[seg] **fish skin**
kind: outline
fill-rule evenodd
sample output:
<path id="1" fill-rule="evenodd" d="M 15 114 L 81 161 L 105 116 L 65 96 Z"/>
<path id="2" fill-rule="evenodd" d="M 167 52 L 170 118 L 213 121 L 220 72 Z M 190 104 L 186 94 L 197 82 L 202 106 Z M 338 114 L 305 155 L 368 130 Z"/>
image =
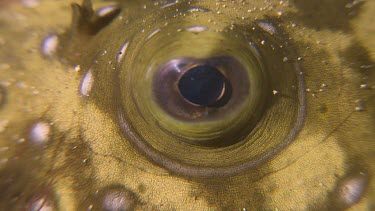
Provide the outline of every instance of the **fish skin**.
<path id="1" fill-rule="evenodd" d="M 136 210 L 371 210 L 375 207 L 374 179 L 375 153 L 374 67 L 374 39 L 370 8 L 374 8 L 374 2 L 366 1 L 342 12 L 334 6 L 339 5 L 344 6 L 351 2 L 333 4 L 338 1 L 321 1 L 316 16 L 311 10 L 315 5 L 305 6 L 303 1 L 270 1 L 245 1 L 245 6 L 238 2 L 221 2 L 217 5 L 211 1 L 191 1 L 190 7 L 208 8 L 214 11 L 220 8 L 221 14 L 213 16 L 219 20 L 218 27 L 224 27 L 241 15 L 247 20 L 267 18 L 281 21 L 281 28 L 292 38 L 296 50 L 301 58 L 300 65 L 305 75 L 306 91 L 306 115 L 303 127 L 294 142 L 263 164 L 243 173 L 226 177 L 200 178 L 176 175 L 151 162 L 128 142 L 120 129 L 114 113 L 112 71 L 99 71 L 109 66 L 108 61 L 114 61 L 124 39 L 107 41 L 106 37 L 119 38 L 112 30 L 120 30 L 124 35 L 141 33 L 140 25 L 132 24 L 144 16 L 147 24 L 152 25 L 154 21 L 147 18 L 147 12 L 141 12 L 144 2 L 120 1 L 122 19 L 129 19 L 128 28 L 119 28 L 119 18 L 114 20 L 94 34 L 81 31 L 74 34 L 74 27 L 69 20 L 71 9 L 68 1 L 43 1 L 35 8 L 28 8 L 19 3 L 7 4 L 0 9 L 0 83 L 2 88 L 0 106 L 0 210 L 28 209 L 40 198 L 47 198 L 47 204 L 61 210 L 102 209 L 101 196 L 108 189 L 114 188 L 130 194 Z M 50 127 L 47 140 L 43 145 L 33 143 L 29 133 L 37 122 L 48 122 Z M 49 57 L 41 54 L 40 49 L 44 38 L 55 33 L 60 39 L 56 55 Z M 83 77 L 91 67 L 94 72 L 94 85 L 89 98 L 80 95 L 79 90 Z M 351 190 L 352 183 L 364 188 L 353 204 L 345 200 L 345 191 Z M 170 12 L 155 8 L 151 10 L 152 4 L 146 4 L 151 11 Z M 97 8 L 108 3 L 98 1 L 93 4 Z M 339 14 L 336 22 L 332 16 L 335 12 Z M 361 84 L 368 84 L 370 88 L 360 88 Z M 247 12 L 254 6 L 258 7 L 253 12 Z M 79 72 L 73 69 L 79 64 Z M 272 8 L 259 10 L 264 6 Z M 284 11 L 279 18 L 278 11 Z M 95 59 L 99 63 L 93 66 Z"/>

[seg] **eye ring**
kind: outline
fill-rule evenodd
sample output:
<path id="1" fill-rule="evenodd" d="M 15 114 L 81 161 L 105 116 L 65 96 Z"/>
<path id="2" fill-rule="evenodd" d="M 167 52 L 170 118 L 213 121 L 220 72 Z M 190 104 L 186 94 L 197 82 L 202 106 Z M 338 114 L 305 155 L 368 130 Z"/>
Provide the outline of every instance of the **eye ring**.
<path id="1" fill-rule="evenodd" d="M 117 118 L 122 132 L 128 141 L 151 161 L 176 175 L 198 177 L 227 176 L 235 175 L 259 166 L 291 143 L 297 135 L 303 124 L 305 112 L 305 103 L 303 75 L 301 71 L 292 46 L 284 33 L 271 36 L 255 26 L 245 26 L 241 29 L 238 25 L 239 30 L 233 32 L 229 30 L 222 33 L 207 31 L 201 34 L 202 38 L 197 40 L 212 40 L 211 46 L 218 46 L 212 43 L 225 41 L 230 42 L 217 48 L 227 51 L 222 54 L 208 54 L 208 57 L 219 57 L 228 53 L 232 53 L 240 58 L 242 53 L 251 52 L 251 56 L 260 64 L 265 64 L 272 82 L 271 88 L 285 95 L 285 97 L 272 97 L 272 92 L 266 93 L 268 103 L 272 105 L 260 122 L 252 126 L 251 132 L 246 135 L 238 137 L 241 141 L 235 144 L 221 146 L 216 148 L 198 145 L 188 142 L 184 143 L 184 139 L 170 132 L 169 128 L 161 121 L 147 122 L 147 118 L 154 115 L 151 111 L 144 113 L 137 103 L 138 97 L 143 97 L 143 103 L 153 95 L 142 95 L 138 90 L 146 89 L 153 90 L 141 84 L 135 75 L 143 75 L 138 70 L 143 70 L 146 80 L 152 80 L 152 75 L 164 61 L 173 60 L 173 56 L 165 56 L 156 63 L 148 62 L 142 67 L 136 67 L 131 64 L 140 64 L 137 55 L 142 55 L 142 61 L 154 61 L 159 52 L 168 52 L 177 45 L 172 42 L 163 45 L 154 52 L 145 52 L 141 49 L 156 49 L 145 46 L 150 46 L 163 43 L 163 34 L 162 30 L 140 46 L 129 47 L 128 51 L 132 56 L 128 57 L 118 69 L 126 68 L 118 73 L 115 82 L 115 94 L 121 98 L 132 100 L 119 100 L 117 108 Z M 193 46 L 200 44 L 186 42 L 178 46 L 189 45 L 192 52 L 182 53 L 183 58 L 188 58 L 195 54 Z M 251 43 L 244 49 L 243 44 L 236 46 L 236 42 L 231 43 L 234 39 L 243 39 L 243 43 Z M 190 41 L 195 39 L 188 38 L 193 35 L 188 32 L 181 32 Z M 268 39 L 269 46 L 263 45 L 263 39 Z M 256 32 L 246 32 L 248 28 L 255 28 Z M 198 57 L 197 61 L 203 58 L 207 59 L 207 55 Z M 288 62 L 282 61 L 285 56 L 289 58 Z M 234 52 L 230 49 L 242 49 L 238 52 Z M 270 142 L 274 136 L 278 142 Z M 232 34 L 239 31 L 244 34 Z M 276 118 L 276 123 L 270 123 Z M 199 61 L 192 64 L 201 64 Z M 127 91 L 122 94 L 120 90 Z M 169 30 L 163 33 L 171 33 Z M 155 131 L 149 134 L 149 130 Z M 273 46 L 284 46 L 279 48 Z M 284 129 L 282 125 L 287 125 Z M 162 112 L 153 112 L 159 114 Z M 138 43 L 135 39 L 134 43 Z"/>

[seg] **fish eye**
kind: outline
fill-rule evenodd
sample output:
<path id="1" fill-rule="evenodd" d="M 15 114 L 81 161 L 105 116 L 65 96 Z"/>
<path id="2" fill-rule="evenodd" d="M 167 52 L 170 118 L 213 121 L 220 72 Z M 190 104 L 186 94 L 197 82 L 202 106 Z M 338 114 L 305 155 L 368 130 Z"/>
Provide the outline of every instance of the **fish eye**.
<path id="1" fill-rule="evenodd" d="M 5 1 L 0 4 L 0 25 L 5 26 L 0 35 L 0 77 L 0 188 L 3 192 L 0 197 L 0 210 L 266 210 L 372 210 L 374 206 L 374 119 L 375 50 L 371 17 L 375 4 L 369 1 L 325 0 L 306 2 L 300 0 L 280 1 L 227 1 L 191 0 L 173 1 L 158 0 L 122 1 L 74 1 L 71 6 L 63 1 Z M 70 26 L 68 18 L 72 13 Z"/>
<path id="2" fill-rule="evenodd" d="M 225 77 L 214 67 L 206 65 L 201 65 L 190 69 L 185 72 L 178 81 L 178 89 L 183 98 L 193 104 L 203 106 L 211 106 L 221 100 L 226 91 L 227 92 L 225 84 Z"/>
<path id="3" fill-rule="evenodd" d="M 261 20 L 245 25 L 238 24 L 235 31 L 227 27 L 220 31 L 214 30 L 215 24 L 205 22 L 200 25 L 196 20 L 192 26 L 188 21 L 184 30 L 175 29 L 176 23 L 172 20 L 156 32 L 151 28 L 148 33 L 137 35 L 137 39 L 146 41 L 140 42 L 127 39 L 119 46 L 126 46 L 126 54 L 115 68 L 114 95 L 118 105 L 117 118 L 124 136 L 151 161 L 176 174 L 186 176 L 208 177 L 218 175 L 235 175 L 260 165 L 280 150 L 292 142 L 303 122 L 305 109 L 303 75 L 291 43 L 280 30 L 269 20 Z M 221 157 L 225 160 L 209 159 L 213 157 Z M 263 130 L 271 131 L 266 137 Z M 232 156 L 235 152 L 239 156 Z"/>

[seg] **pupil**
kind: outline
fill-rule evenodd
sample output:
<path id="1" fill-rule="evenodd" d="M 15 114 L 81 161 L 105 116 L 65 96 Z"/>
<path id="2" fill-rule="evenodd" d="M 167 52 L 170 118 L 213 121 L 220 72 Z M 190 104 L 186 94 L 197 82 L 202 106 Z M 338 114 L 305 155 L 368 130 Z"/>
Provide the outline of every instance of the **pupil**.
<path id="1" fill-rule="evenodd" d="M 222 97 L 224 93 L 225 89 L 225 84 L 226 80 L 224 76 L 214 67 L 207 65 L 201 65 L 193 68 L 184 73 L 180 79 L 178 83 L 178 87 L 181 94 L 185 99 L 194 104 L 202 106 L 209 106 L 214 104 L 218 102 Z"/>

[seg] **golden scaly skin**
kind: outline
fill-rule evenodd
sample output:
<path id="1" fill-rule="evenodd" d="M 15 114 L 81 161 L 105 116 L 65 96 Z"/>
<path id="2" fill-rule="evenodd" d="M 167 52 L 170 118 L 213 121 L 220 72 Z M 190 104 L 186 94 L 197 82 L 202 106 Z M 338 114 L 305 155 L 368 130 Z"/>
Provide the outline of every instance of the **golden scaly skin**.
<path id="1" fill-rule="evenodd" d="M 191 1 L 188 7 L 209 9 L 216 12 L 206 14 L 186 13 L 185 19 L 200 22 L 211 20 L 219 30 L 228 26 L 232 23 L 251 22 L 265 17 L 280 20 L 282 28 L 294 42 L 306 83 L 306 116 L 301 131 L 292 143 L 261 165 L 239 174 L 222 177 L 198 177 L 175 174 L 153 163 L 130 143 L 120 130 L 114 109 L 111 91 L 113 87 L 111 71 L 105 71 L 115 62 L 118 51 L 125 40 L 137 39 L 137 34 L 148 34 L 154 30 L 154 24 L 169 22 L 161 18 L 163 14 L 180 13 L 174 9 L 187 2 L 171 6 L 174 10 L 148 4 L 144 10 L 141 1 L 120 1 L 122 12 L 113 22 L 94 36 L 69 28 L 71 9 L 68 1 L 42 1 L 39 5 L 29 8 L 17 2 L 7 1 L 0 6 L 0 82 L 2 91 L 0 97 L 0 210 L 31 209 L 40 198 L 46 199 L 45 207 L 52 207 L 56 210 L 99 210 L 106 206 L 101 198 L 113 190 L 119 190 L 131 209 L 142 210 L 375 210 L 375 182 L 373 177 L 375 165 L 374 91 L 375 87 L 374 66 L 375 56 L 374 17 L 375 1 L 366 1 L 352 6 L 346 0 L 294 1 Z M 58 53 L 50 58 L 43 56 L 40 51 L 42 40 L 53 32 L 61 35 Z M 33 143 L 30 133 L 37 122 L 48 122 L 50 130 L 46 143 L 38 144 Z M 84 76 L 97 60 L 92 94 L 87 97 L 81 96 L 79 90 Z M 109 2 L 94 1 L 95 9 Z M 162 15 L 158 16 L 149 13 L 158 9 Z M 126 20 L 130 20 L 124 28 L 118 27 Z M 181 28 L 186 27 L 187 22 L 181 21 Z M 96 55 L 104 50 L 103 55 Z M 126 38 L 133 33 L 134 37 Z"/>

